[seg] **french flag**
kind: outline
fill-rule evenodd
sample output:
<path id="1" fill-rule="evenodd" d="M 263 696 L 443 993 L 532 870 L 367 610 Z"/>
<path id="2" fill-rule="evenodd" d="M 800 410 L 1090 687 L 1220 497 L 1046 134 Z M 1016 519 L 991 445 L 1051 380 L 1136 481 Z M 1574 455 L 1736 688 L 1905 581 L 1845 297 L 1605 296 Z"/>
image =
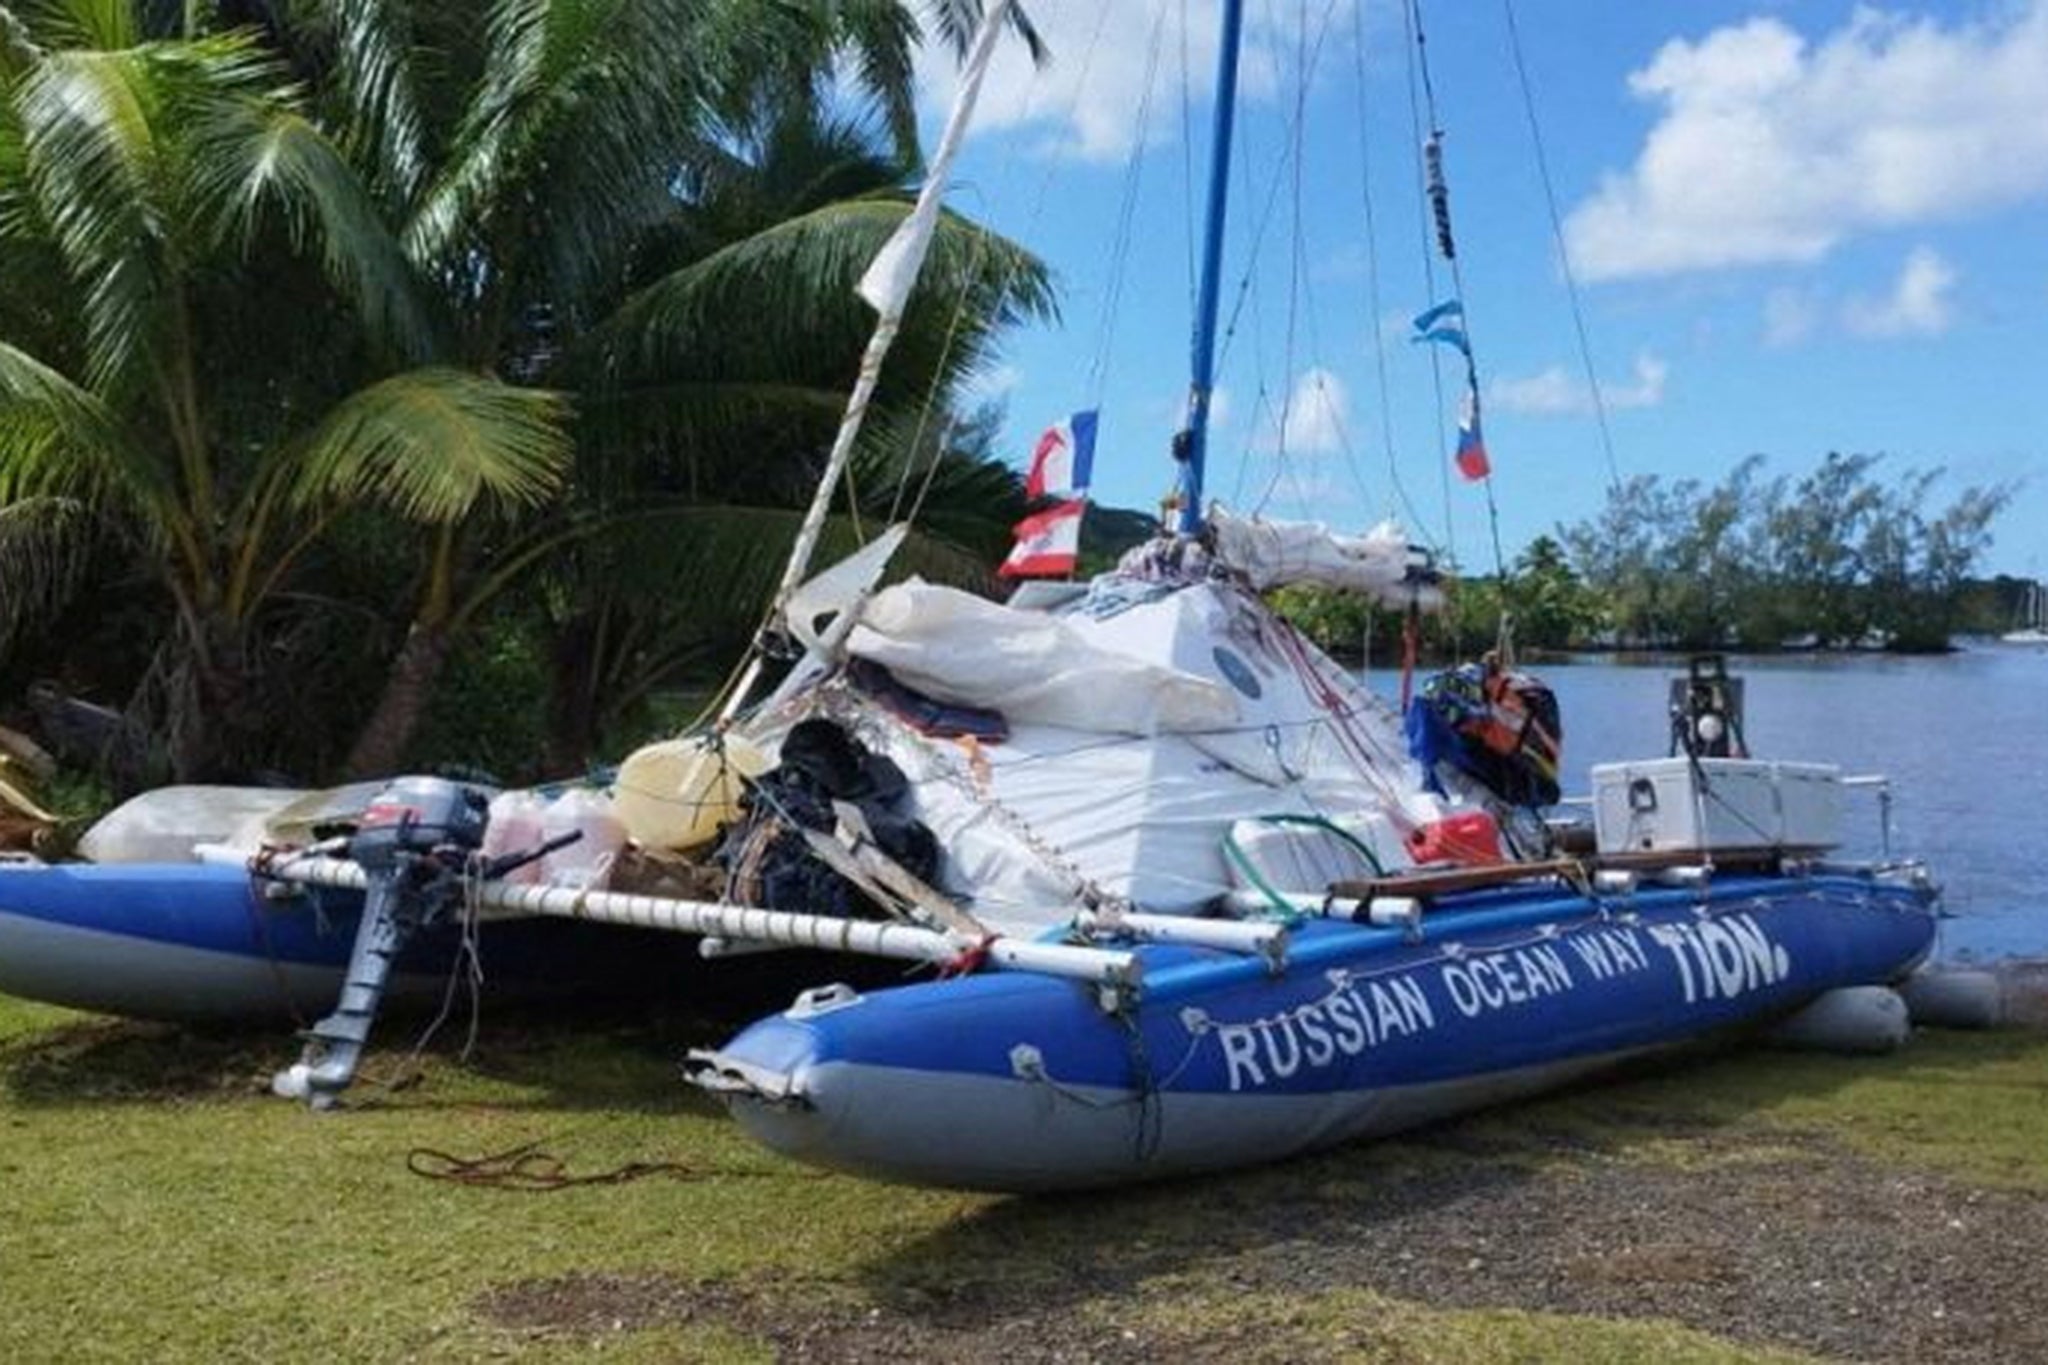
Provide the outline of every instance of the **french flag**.
<path id="1" fill-rule="evenodd" d="M 1460 417 L 1455 463 L 1460 474 L 1468 481 L 1482 481 L 1490 476 L 1491 468 L 1482 433 L 1478 395 L 1476 387 L 1468 390 Z"/>
<path id="2" fill-rule="evenodd" d="M 1026 482 L 1026 495 L 1033 501 L 1048 496 L 1084 494 L 1092 485 L 1092 471 L 1098 412 L 1092 410 L 1077 413 L 1047 429 L 1040 437 L 1034 450 Z"/>
<path id="3" fill-rule="evenodd" d="M 1073 573 L 1077 567 L 1080 529 L 1087 502 L 1084 498 L 1058 503 L 1017 523 L 1014 529 L 1017 543 L 997 572 L 1002 578 L 1020 578 L 1062 576 Z"/>

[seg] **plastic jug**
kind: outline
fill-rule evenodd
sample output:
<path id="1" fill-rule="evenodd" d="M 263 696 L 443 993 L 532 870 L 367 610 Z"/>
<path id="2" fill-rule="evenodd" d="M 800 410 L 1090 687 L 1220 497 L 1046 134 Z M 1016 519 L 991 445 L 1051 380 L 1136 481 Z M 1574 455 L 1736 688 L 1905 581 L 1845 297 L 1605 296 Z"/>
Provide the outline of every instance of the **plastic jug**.
<path id="1" fill-rule="evenodd" d="M 626 827 L 613 812 L 611 801 L 601 792 L 587 788 L 574 788 L 560 796 L 546 807 L 543 838 L 552 839 L 573 831 L 582 834 L 580 839 L 548 854 L 542 865 L 541 879 L 548 884 L 579 889 L 602 888 L 627 837 Z"/>
<path id="2" fill-rule="evenodd" d="M 613 810 L 633 840 L 646 847 L 681 851 L 701 847 L 715 838 L 720 826 L 736 817 L 745 779 L 760 775 L 774 765 L 761 749 L 741 737 L 728 734 L 719 742 L 702 735 L 648 745 L 629 756 L 619 771 L 613 787 Z"/>
<path id="3" fill-rule="evenodd" d="M 532 851 L 546 839 L 546 815 L 548 803 L 540 794 L 527 790 L 511 790 L 500 793 L 489 804 L 485 831 L 480 852 L 485 859 Z M 516 884 L 534 884 L 541 880 L 542 871 L 540 861 L 534 861 L 513 869 L 503 880 Z"/>

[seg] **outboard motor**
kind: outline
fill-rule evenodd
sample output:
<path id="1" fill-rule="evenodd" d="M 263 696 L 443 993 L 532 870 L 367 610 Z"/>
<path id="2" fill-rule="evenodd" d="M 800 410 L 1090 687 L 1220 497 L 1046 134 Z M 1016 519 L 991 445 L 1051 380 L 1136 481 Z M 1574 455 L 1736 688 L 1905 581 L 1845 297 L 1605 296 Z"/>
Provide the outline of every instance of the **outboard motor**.
<path id="1" fill-rule="evenodd" d="M 1748 752 L 1743 729 L 1744 680 L 1728 675 L 1724 655 L 1710 654 L 1691 657 L 1686 678 L 1670 680 L 1671 756 L 1683 753 L 1693 758 L 1747 758 Z"/>
<path id="2" fill-rule="evenodd" d="M 576 832 L 473 869 L 469 864 L 481 845 L 487 821 L 487 799 L 481 791 L 435 777 L 399 778 L 372 801 L 343 851 L 367 876 L 365 901 L 342 991 L 334 1011 L 313 1026 L 299 1061 L 273 1078 L 272 1091 L 287 1098 L 304 1098 L 313 1109 L 328 1109 L 352 1082 L 395 960 L 415 932 L 441 919 L 458 900 L 466 872 L 491 879 L 581 837 Z"/>

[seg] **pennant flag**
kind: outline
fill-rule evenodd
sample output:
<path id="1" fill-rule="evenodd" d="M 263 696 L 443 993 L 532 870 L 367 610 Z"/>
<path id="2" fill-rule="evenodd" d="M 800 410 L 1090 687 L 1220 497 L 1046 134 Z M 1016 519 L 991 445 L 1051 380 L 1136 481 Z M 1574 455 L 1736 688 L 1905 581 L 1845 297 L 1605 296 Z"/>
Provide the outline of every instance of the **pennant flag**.
<path id="1" fill-rule="evenodd" d="M 1415 335 L 1411 337 L 1411 343 L 1438 343 L 1452 346 L 1469 359 L 1471 355 L 1470 345 L 1463 323 L 1463 310 L 1461 300 L 1451 299 L 1428 310 L 1412 319 Z"/>
<path id="2" fill-rule="evenodd" d="M 1092 469 L 1098 413 L 1092 410 L 1077 413 L 1047 429 L 1041 436 L 1034 450 L 1026 482 L 1026 495 L 1033 500 L 1050 495 L 1067 496 L 1086 493 L 1092 483 Z"/>
<path id="3" fill-rule="evenodd" d="M 1455 464 L 1460 474 L 1468 481 L 1483 481 L 1491 475 L 1490 461 L 1484 443 L 1477 390 L 1475 386 L 1468 390 L 1460 417 L 1458 446 L 1455 455 Z"/>
<path id="4" fill-rule="evenodd" d="M 1001 27 L 1014 0 L 993 0 L 983 10 L 981 22 L 959 76 L 958 93 L 916 204 L 874 257 L 856 286 L 858 295 L 886 319 L 899 319 L 918 276 L 935 233 L 952 165 L 966 131 Z"/>
<path id="5" fill-rule="evenodd" d="M 999 576 L 1006 578 L 1044 577 L 1071 574 L 1077 568 L 1080 527 L 1087 503 L 1084 498 L 1061 503 L 1021 521 L 1014 528 L 1016 543 L 1011 553 L 998 570 Z"/>

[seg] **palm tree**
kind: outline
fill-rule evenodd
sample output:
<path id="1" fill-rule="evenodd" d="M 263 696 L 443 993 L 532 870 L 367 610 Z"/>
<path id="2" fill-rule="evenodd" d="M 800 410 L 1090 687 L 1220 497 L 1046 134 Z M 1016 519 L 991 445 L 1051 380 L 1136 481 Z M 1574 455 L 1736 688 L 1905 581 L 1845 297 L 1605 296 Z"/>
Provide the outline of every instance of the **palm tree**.
<path id="1" fill-rule="evenodd" d="M 310 545 L 347 509 L 373 504 L 439 529 L 484 508 L 533 507 L 561 488 L 570 451 L 559 397 L 448 361 L 445 327 L 376 196 L 318 122 L 282 63 L 250 32 L 152 31 L 149 5 L 78 1 L 0 8 L 0 253 L 9 302 L 0 306 L 0 508 L 86 508 L 140 545 L 172 608 L 170 761 L 181 778 L 233 764 L 254 667 L 248 644 L 259 612 Z M 293 333 L 327 349 L 316 357 L 281 340 Z"/>
<path id="2" fill-rule="evenodd" d="M 850 383 L 869 320 L 852 298 L 852 281 L 909 208 L 901 185 L 915 170 L 909 75 L 917 24 L 904 5 L 876 0 L 712 0 L 683 10 L 651 0 L 498 0 L 482 6 L 481 41 L 439 68 L 473 71 L 458 100 L 430 79 L 419 36 L 432 9 L 400 0 L 336 0 L 325 7 L 336 120 L 358 130 L 350 142 L 401 219 L 408 258 L 437 285 L 462 361 L 526 380 L 590 386 L 576 499 L 539 517 L 475 518 L 442 526 L 426 548 L 419 592 L 387 682 L 346 764 L 357 775 L 396 768 L 454 642 L 508 586 L 570 545 L 602 533 L 627 498 L 636 517 L 651 515 L 647 495 L 784 507 L 813 484 L 814 457 Z M 929 286 L 905 331 L 884 406 L 939 391 L 977 360 L 992 329 L 1048 303 L 1042 270 L 1019 250 L 954 217 L 941 232 Z M 834 120 L 823 92 L 849 57 L 895 138 L 880 154 L 854 124 Z M 960 32 L 976 6 L 948 0 L 932 5 L 943 32 Z"/>

